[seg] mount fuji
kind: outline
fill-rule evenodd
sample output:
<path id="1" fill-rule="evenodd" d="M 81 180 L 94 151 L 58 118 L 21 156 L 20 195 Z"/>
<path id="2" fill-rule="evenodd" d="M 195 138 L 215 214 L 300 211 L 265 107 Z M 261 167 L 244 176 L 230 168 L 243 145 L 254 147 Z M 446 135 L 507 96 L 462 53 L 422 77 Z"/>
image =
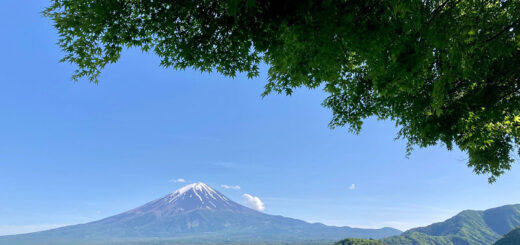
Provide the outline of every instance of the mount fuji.
<path id="1" fill-rule="evenodd" d="M 97 221 L 39 232 L 25 234 L 0 237 L 0 245 L 60 245 L 79 244 L 83 245 L 120 244 L 146 245 L 153 244 L 250 244 L 321 244 L 325 242 L 336 241 L 345 237 L 368 238 L 382 238 L 400 234 L 400 231 L 392 228 L 368 229 L 328 226 L 318 223 L 308 223 L 304 221 L 285 217 L 266 214 L 246 207 L 234 202 L 219 192 L 203 183 L 194 183 L 183 187 L 170 194 L 139 207 L 120 214 Z"/>

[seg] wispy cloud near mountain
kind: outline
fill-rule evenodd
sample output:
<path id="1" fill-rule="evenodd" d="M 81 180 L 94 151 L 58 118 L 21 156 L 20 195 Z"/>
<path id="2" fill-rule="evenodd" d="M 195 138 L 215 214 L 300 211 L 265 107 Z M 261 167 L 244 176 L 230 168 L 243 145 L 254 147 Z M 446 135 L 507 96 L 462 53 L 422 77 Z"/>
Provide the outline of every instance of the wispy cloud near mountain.
<path id="1" fill-rule="evenodd" d="M 259 211 L 261 211 L 265 210 L 265 204 L 258 198 L 260 197 L 253 196 L 249 194 L 245 193 L 247 194 L 243 194 L 243 197 L 246 198 L 248 206 Z"/>
<path id="2" fill-rule="evenodd" d="M 185 183 L 186 182 L 185 179 L 181 178 L 177 178 L 179 179 L 174 179 L 170 180 L 170 182 L 177 183 Z"/>
<path id="3" fill-rule="evenodd" d="M 222 188 L 227 189 L 239 190 L 242 188 L 238 185 L 226 185 L 225 184 L 221 185 Z"/>

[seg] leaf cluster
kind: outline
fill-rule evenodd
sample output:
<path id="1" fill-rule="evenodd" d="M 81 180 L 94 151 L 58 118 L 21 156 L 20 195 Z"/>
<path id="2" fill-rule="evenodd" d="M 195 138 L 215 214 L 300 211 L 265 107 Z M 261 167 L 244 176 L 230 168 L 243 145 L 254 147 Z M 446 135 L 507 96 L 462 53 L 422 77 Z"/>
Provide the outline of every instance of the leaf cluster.
<path id="1" fill-rule="evenodd" d="M 52 0 L 52 4 L 44 11 L 44 15 L 52 19 L 60 36 L 59 44 L 65 52 L 64 61 L 76 64 L 78 68 L 73 78 L 86 77 L 96 83 L 101 71 L 106 65 L 117 61 L 123 48 L 138 47 L 145 51 L 153 51 L 160 57 L 162 66 L 180 69 L 190 67 L 204 71 L 216 71 L 231 77 L 242 71 L 250 77 L 257 76 L 260 62 L 269 64 L 269 78 L 264 95 L 274 92 L 290 94 L 298 87 L 323 88 L 330 95 L 322 104 L 331 109 L 333 116 L 330 127 L 347 126 L 354 132 L 360 132 L 364 120 L 368 117 L 394 120 L 400 129 L 398 137 L 406 139 L 410 150 L 415 146 L 425 147 L 442 143 L 450 150 L 455 145 L 468 154 L 468 164 L 478 174 L 488 174 L 490 183 L 511 167 L 520 139 L 520 37 L 520 0 L 514 0 L 282 0 L 276 1 L 248 0 Z"/>

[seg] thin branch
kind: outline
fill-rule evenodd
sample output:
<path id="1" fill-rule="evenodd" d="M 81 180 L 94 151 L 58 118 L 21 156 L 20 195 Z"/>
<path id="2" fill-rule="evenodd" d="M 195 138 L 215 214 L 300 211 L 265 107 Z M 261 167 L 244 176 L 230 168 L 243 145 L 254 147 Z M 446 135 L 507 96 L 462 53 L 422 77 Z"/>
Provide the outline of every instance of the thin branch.
<path id="1" fill-rule="evenodd" d="M 506 32 L 510 29 L 512 28 L 519 23 L 520 23 L 520 20 L 518 20 L 515 22 L 510 25 L 509 25 L 502 29 L 502 30 L 491 37 L 489 38 L 485 41 L 486 43 L 491 41 L 497 38 L 501 35 Z"/>
<path id="2" fill-rule="evenodd" d="M 432 17 L 430 17 L 430 18 L 427 22 L 428 26 L 433 20 L 433 19 L 437 17 L 441 11 L 445 6 L 447 3 L 451 1 L 452 0 L 446 0 L 446 1 L 436 8 L 433 13 Z"/>

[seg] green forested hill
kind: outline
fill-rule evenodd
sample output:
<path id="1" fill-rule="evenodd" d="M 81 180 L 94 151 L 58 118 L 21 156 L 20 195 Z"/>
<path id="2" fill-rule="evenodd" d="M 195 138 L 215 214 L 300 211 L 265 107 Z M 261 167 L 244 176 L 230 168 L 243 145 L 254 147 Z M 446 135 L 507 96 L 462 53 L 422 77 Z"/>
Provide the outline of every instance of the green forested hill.
<path id="1" fill-rule="evenodd" d="M 508 233 L 494 244 L 495 245 L 516 245 L 520 244 L 520 227 L 517 228 L 513 230 Z"/>
<path id="2" fill-rule="evenodd" d="M 474 211 L 470 210 L 464 211 L 449 219 L 443 222 L 436 223 L 429 226 L 409 230 L 400 235 L 380 240 L 390 245 L 485 245 L 492 244 L 509 231 L 520 225 L 520 205 L 508 205 L 483 211 Z"/>
<path id="3" fill-rule="evenodd" d="M 376 240 L 370 239 L 363 239 L 349 238 L 335 243 L 334 245 L 387 245 L 384 243 Z"/>

